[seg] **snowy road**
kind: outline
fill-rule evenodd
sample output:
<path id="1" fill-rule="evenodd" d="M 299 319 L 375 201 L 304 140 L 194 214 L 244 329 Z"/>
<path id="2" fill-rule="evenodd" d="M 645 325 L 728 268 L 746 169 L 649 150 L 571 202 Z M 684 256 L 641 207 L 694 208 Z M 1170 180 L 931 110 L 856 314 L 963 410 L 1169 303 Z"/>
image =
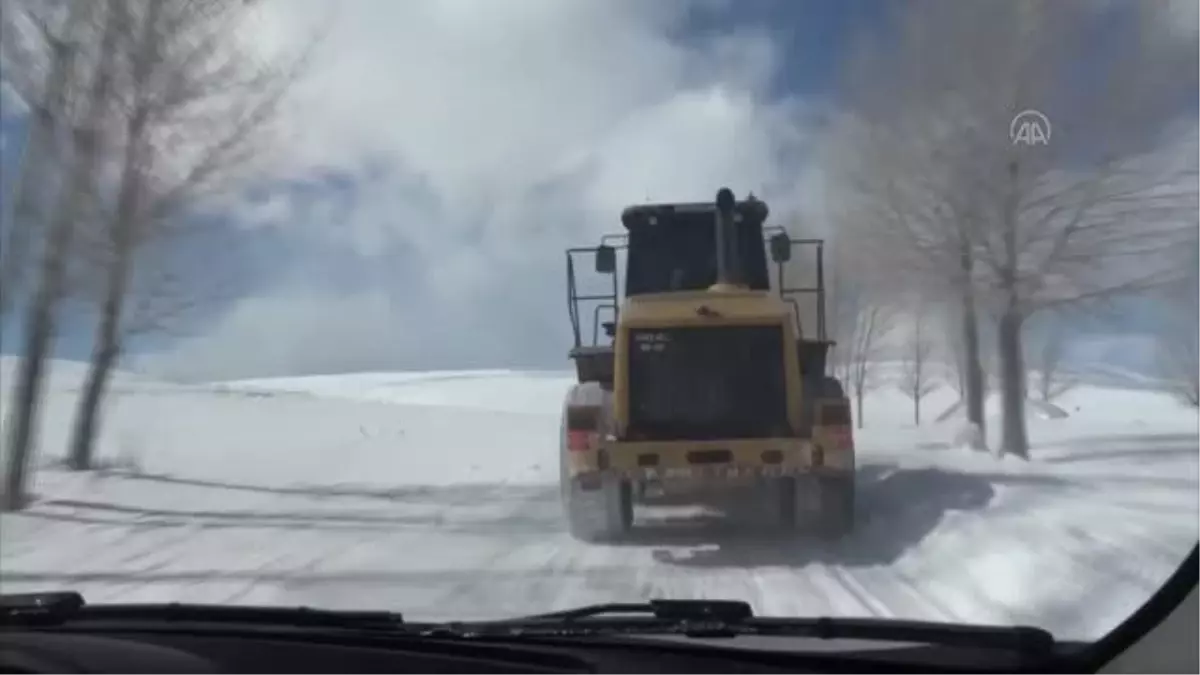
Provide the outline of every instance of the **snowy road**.
<path id="1" fill-rule="evenodd" d="M 1035 461 L 999 460 L 948 447 L 946 428 L 911 429 L 883 412 L 888 402 L 881 396 L 878 425 L 861 433 L 860 524 L 852 538 L 836 543 L 749 534 L 718 518 L 668 510 L 638 511 L 638 534 L 623 546 L 586 546 L 563 533 L 554 481 L 554 438 L 562 379 L 498 374 L 401 381 L 396 378 L 236 384 L 217 391 L 132 385 L 113 411 L 107 453 L 130 465 L 116 472 L 80 475 L 45 466 L 38 474 L 39 501 L 25 514 L 2 516 L 0 586 L 7 592 L 49 587 L 82 589 L 92 601 L 164 600 L 301 604 L 348 608 L 386 607 L 417 618 L 483 618 L 539 612 L 592 602 L 663 597 L 723 597 L 749 600 L 761 614 L 896 616 L 964 621 L 1034 623 L 1072 638 L 1104 632 L 1137 608 L 1170 574 L 1197 539 L 1197 441 L 1195 413 L 1178 413 L 1144 393 L 1078 392 L 1083 408 L 1070 419 L 1033 425 L 1039 445 Z M 1151 411 L 1112 421 L 1116 400 Z M 262 441 L 283 429 L 275 450 Z"/>

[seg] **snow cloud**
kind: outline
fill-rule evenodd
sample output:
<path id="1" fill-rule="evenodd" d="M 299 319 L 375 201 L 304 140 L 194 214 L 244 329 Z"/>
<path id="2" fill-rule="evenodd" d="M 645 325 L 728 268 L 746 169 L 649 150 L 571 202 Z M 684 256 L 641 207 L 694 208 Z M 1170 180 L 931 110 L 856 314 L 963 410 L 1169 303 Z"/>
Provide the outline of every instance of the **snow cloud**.
<path id="1" fill-rule="evenodd" d="M 213 316 L 204 330 L 152 359 L 156 367 L 191 376 L 221 377 L 378 368 L 532 365 L 565 367 L 569 344 L 562 251 L 566 246 L 595 244 L 602 233 L 619 230 L 618 212 L 624 205 L 646 200 L 707 199 L 720 184 L 766 197 L 777 214 L 792 209 L 804 173 L 798 159 L 810 140 L 814 110 L 804 102 L 768 96 L 767 83 L 780 64 L 775 45 L 761 32 L 746 27 L 706 40 L 685 31 L 689 12 L 710 11 L 721 2 L 642 2 L 634 0 L 546 0 L 395 2 L 380 0 L 275 0 L 264 4 L 252 35 L 264 53 L 289 48 L 319 28 L 322 33 L 311 72 L 287 111 L 281 169 L 290 180 L 236 204 L 241 226 L 269 232 L 282 253 L 256 263 L 271 266 L 272 280 Z"/>
<path id="2" fill-rule="evenodd" d="M 805 64 L 783 63 L 790 47 L 777 32 L 745 22 L 719 32 L 696 30 L 719 11 L 726 26 L 733 0 L 511 0 L 487 2 L 476 0 L 265 0 L 245 37 L 266 55 L 292 49 L 315 33 L 321 34 L 311 71 L 286 110 L 275 182 L 257 187 L 233 204 L 235 237 L 222 243 L 230 255 L 221 274 L 255 280 L 234 301 L 208 310 L 184 338 L 146 361 L 149 367 L 192 377 L 224 378 L 361 369 L 566 366 L 570 332 L 565 305 L 563 248 L 596 243 L 602 233 L 619 231 L 618 211 L 630 202 L 707 199 L 720 184 L 767 198 L 776 220 L 797 231 L 826 236 L 837 190 L 823 173 L 842 150 L 819 137 L 830 100 L 781 97 L 770 86 Z M 1170 48 L 1196 40 L 1196 0 L 1173 0 L 1161 26 Z"/>

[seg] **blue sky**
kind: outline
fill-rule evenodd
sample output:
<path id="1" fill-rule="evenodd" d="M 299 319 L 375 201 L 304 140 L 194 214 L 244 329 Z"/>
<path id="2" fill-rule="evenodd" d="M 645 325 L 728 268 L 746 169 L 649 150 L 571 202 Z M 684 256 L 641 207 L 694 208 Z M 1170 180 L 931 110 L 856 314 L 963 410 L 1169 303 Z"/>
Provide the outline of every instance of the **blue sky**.
<path id="1" fill-rule="evenodd" d="M 238 200 L 170 259 L 191 270 L 196 281 L 219 276 L 221 291 L 172 334 L 142 338 L 133 347 L 148 364 L 183 375 L 225 377 L 362 369 L 500 366 L 564 367 L 569 338 L 563 287 L 562 248 L 593 243 L 601 233 L 620 228 L 615 215 L 630 201 L 705 198 L 720 183 L 766 196 L 776 214 L 819 220 L 811 205 L 820 201 L 819 167 L 813 160 L 824 116 L 835 108 L 838 65 L 858 30 L 876 27 L 891 0 L 704 0 L 648 3 L 632 0 L 408 3 L 383 0 L 276 0 L 266 3 L 253 34 L 255 49 L 284 48 L 319 23 L 331 27 L 310 74 L 288 111 L 270 183 Z M 86 320 L 68 321 L 59 355 L 77 357 L 87 353 Z M 4 118 L 4 167 L 11 167 L 21 121 Z M 11 325 L 2 349 L 14 349 Z"/>

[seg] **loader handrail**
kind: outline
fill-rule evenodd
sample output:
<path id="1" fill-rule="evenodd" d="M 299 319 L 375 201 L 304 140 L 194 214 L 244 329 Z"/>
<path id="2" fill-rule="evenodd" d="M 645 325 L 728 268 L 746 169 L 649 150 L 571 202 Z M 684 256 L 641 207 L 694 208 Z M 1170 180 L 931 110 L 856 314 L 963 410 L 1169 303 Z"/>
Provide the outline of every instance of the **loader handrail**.
<path id="1" fill-rule="evenodd" d="M 594 257 L 602 245 L 618 250 L 626 250 L 628 246 L 627 234 L 613 234 L 602 237 L 600 247 L 574 247 L 566 250 L 568 312 L 572 327 L 572 335 L 576 349 L 583 346 L 580 306 L 581 302 L 598 302 L 592 313 L 592 346 L 597 346 L 599 339 L 599 318 L 601 309 L 612 309 L 614 323 L 619 322 L 619 269 L 611 273 L 611 291 L 606 293 L 579 295 L 575 269 L 575 255 L 588 254 Z M 777 274 L 777 285 L 780 298 L 792 305 L 795 314 L 798 329 L 802 329 L 800 305 L 794 295 L 816 295 L 816 341 L 828 342 L 826 315 L 826 288 L 824 280 L 824 239 L 787 237 L 792 249 L 798 246 L 815 248 L 816 258 L 815 262 L 816 286 L 786 287 L 785 283 L 784 264 L 776 260 Z M 788 234 L 781 226 L 770 226 L 763 229 L 765 244 L 773 234 Z"/>
<path id="2" fill-rule="evenodd" d="M 798 324 L 800 311 L 799 305 L 795 298 L 787 296 L 802 295 L 815 295 L 817 304 L 817 321 L 816 340 L 822 342 L 828 342 L 826 320 L 826 289 L 824 279 L 824 240 L 815 238 L 792 238 L 788 236 L 792 250 L 797 246 L 810 246 L 815 247 L 816 286 L 787 287 L 785 283 L 784 266 L 782 262 L 776 261 L 777 273 L 777 287 L 781 298 L 792 304 L 797 316 Z M 769 241 L 771 234 L 788 234 L 782 226 L 771 226 L 764 228 L 764 238 Z"/>
<path id="3" fill-rule="evenodd" d="M 579 302 L 601 302 L 593 311 L 592 346 L 596 346 L 599 340 L 599 317 L 601 309 L 611 309 L 613 313 L 613 321 L 617 322 L 619 312 L 618 293 L 619 295 L 618 274 L 615 270 L 611 275 L 611 293 L 579 295 L 576 279 L 574 257 L 579 254 L 590 254 L 594 257 L 601 246 L 595 247 L 574 247 L 566 250 L 567 273 L 567 298 L 569 315 L 572 326 L 572 334 L 575 348 L 583 347 Z M 624 235 L 607 235 L 602 240 L 602 246 L 607 246 L 619 250 L 627 249 L 627 244 L 624 240 Z M 616 239 L 619 243 L 607 243 Z"/>

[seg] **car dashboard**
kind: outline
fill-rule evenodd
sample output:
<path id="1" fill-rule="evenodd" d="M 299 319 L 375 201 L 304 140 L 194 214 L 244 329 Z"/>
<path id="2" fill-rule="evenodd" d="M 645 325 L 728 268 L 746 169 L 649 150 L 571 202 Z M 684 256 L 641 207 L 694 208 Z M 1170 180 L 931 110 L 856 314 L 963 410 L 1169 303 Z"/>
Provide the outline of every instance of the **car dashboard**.
<path id="1" fill-rule="evenodd" d="M 6 630 L 0 637 L 0 673 L 208 672 L 406 672 L 549 673 L 628 672 L 747 673 L 818 672 L 1047 672 L 1047 661 L 1024 662 L 1013 652 L 945 647 L 840 643 L 826 640 L 769 640 L 732 644 L 734 640 L 654 639 L 641 637 L 501 639 L 487 638 L 434 638 L 381 632 L 182 623 L 114 625 L 110 620 L 101 627 L 81 623 L 47 629 Z"/>

